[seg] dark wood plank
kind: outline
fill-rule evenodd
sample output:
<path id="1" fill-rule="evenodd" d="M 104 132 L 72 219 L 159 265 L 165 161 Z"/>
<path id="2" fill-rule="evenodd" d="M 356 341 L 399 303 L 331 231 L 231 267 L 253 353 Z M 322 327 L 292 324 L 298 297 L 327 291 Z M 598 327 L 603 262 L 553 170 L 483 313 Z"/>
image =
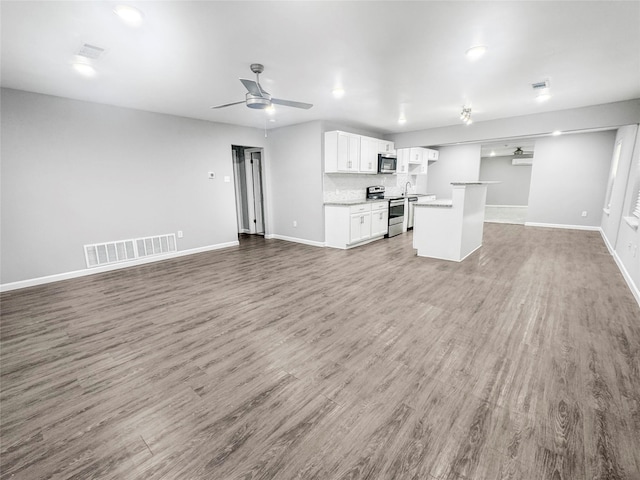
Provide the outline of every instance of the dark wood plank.
<path id="1" fill-rule="evenodd" d="M 439 479 L 640 479 L 640 311 L 597 232 L 553 230 L 487 223 L 483 247 L 461 264 L 415 257 L 410 233 L 344 252 L 246 236 L 241 246 L 2 294 L 0 328 L 0 479 L 90 478 L 113 479 Z"/>

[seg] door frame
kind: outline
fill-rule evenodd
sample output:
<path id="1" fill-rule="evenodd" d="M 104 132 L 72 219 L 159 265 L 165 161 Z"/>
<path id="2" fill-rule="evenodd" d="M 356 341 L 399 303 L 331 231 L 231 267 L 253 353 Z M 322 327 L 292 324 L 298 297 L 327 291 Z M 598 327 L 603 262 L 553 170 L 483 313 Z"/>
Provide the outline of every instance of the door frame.
<path id="1" fill-rule="evenodd" d="M 242 229 L 240 223 L 242 205 L 238 202 L 243 199 L 239 194 L 239 172 L 235 169 L 236 155 L 234 147 L 242 149 L 244 155 L 245 169 L 245 181 L 247 188 L 247 209 L 249 217 L 249 233 L 267 236 L 267 219 L 268 215 L 266 185 L 266 175 L 265 155 L 263 147 L 251 147 L 242 145 L 232 144 L 232 160 L 234 163 L 234 181 L 236 204 L 236 210 L 238 229 L 238 234 L 243 233 L 247 230 Z M 252 153 L 260 153 L 260 179 L 261 197 L 260 201 L 262 209 L 262 232 L 257 232 L 256 225 L 253 221 L 255 217 L 255 203 L 253 183 L 253 169 L 250 162 Z"/>
<path id="2" fill-rule="evenodd" d="M 265 234 L 265 224 L 264 219 L 265 215 L 264 202 L 264 184 L 263 180 L 264 176 L 263 165 L 263 149 L 258 147 L 249 147 L 244 149 L 244 155 L 245 167 L 247 186 L 247 196 L 249 217 L 249 228 L 251 234 Z M 252 153 L 260 153 L 259 178 L 261 198 L 256 203 L 255 192 L 255 180 Z M 258 231 L 256 221 L 258 217 L 256 213 L 256 205 L 260 204 L 261 209 L 262 225 L 262 232 Z"/>

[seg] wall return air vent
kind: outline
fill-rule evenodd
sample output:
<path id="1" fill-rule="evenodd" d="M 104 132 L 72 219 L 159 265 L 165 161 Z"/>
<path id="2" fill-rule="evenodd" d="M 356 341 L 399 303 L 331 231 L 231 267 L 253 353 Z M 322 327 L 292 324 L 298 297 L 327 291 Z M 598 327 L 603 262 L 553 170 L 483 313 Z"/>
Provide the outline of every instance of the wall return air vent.
<path id="1" fill-rule="evenodd" d="M 177 251 L 175 234 L 166 234 L 162 235 L 94 244 L 84 246 L 85 257 L 87 268 L 92 268 L 104 265 L 125 262 L 147 257 L 166 254 Z"/>

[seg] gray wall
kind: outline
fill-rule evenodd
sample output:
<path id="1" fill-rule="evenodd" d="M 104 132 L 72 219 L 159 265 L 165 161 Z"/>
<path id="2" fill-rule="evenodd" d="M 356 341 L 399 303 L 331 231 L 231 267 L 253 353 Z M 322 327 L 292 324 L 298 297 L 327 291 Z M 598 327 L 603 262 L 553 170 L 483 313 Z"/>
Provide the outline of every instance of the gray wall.
<path id="1" fill-rule="evenodd" d="M 493 185 L 487 189 L 487 205 L 527 206 L 530 188 L 532 166 L 514 166 L 512 163 L 513 155 L 509 156 L 482 157 L 480 164 L 480 180 L 487 181 L 500 181 L 501 183 Z"/>
<path id="2" fill-rule="evenodd" d="M 600 227 L 604 199 L 615 137 L 615 131 L 600 132 L 566 135 L 555 137 L 543 137 L 536 140 L 534 164 L 532 174 L 527 222 L 563 225 Z M 580 216 L 583 211 L 587 211 L 587 217 Z"/>
<path id="3" fill-rule="evenodd" d="M 7 89 L 2 89 L 1 202 L 2 227 L 0 280 L 1 284 L 86 269 L 82 245 L 182 231 L 185 237 L 178 240 L 178 250 L 186 250 L 237 241 L 234 182 L 224 183 L 223 176 L 233 177 L 231 144 L 263 146 L 264 136 L 260 130 L 207 122 Z M 207 171 L 217 172 L 216 180 L 207 179 Z"/>
<path id="4" fill-rule="evenodd" d="M 270 130 L 268 134 L 267 172 L 269 181 L 269 193 L 271 212 L 271 234 L 316 242 L 324 243 L 324 221 L 322 171 L 322 156 L 323 130 L 322 122 L 316 121 L 297 125 Z M 293 227 L 293 221 L 297 221 L 297 227 Z"/>
<path id="5" fill-rule="evenodd" d="M 478 142 L 494 139 L 549 134 L 555 130 L 568 131 L 573 131 L 598 128 L 609 128 L 614 129 L 625 125 L 637 123 L 640 118 L 640 98 L 626 101 L 522 116 L 483 121 L 478 118 L 474 118 L 475 122 L 468 126 L 461 123 L 449 126 L 395 134 L 384 137 L 395 142 L 396 148 L 403 148 L 415 146 L 433 146 L 473 141 Z"/>
<path id="6" fill-rule="evenodd" d="M 464 145 L 443 147 L 439 149 L 439 157 L 438 161 L 430 163 L 428 167 L 427 178 L 427 187 L 428 193 L 433 193 L 439 198 L 450 199 L 452 195 L 452 189 L 451 182 L 460 181 L 479 181 L 481 147 L 478 143 L 477 145 Z"/>

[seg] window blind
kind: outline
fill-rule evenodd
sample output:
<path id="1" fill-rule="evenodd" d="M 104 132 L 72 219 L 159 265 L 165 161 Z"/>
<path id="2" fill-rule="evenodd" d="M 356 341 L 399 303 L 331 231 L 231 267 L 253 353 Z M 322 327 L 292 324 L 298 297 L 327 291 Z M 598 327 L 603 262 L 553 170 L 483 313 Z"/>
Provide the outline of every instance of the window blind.
<path id="1" fill-rule="evenodd" d="M 638 195 L 636 201 L 635 207 L 632 214 L 638 218 L 640 218 L 640 190 L 639 188 Z"/>

